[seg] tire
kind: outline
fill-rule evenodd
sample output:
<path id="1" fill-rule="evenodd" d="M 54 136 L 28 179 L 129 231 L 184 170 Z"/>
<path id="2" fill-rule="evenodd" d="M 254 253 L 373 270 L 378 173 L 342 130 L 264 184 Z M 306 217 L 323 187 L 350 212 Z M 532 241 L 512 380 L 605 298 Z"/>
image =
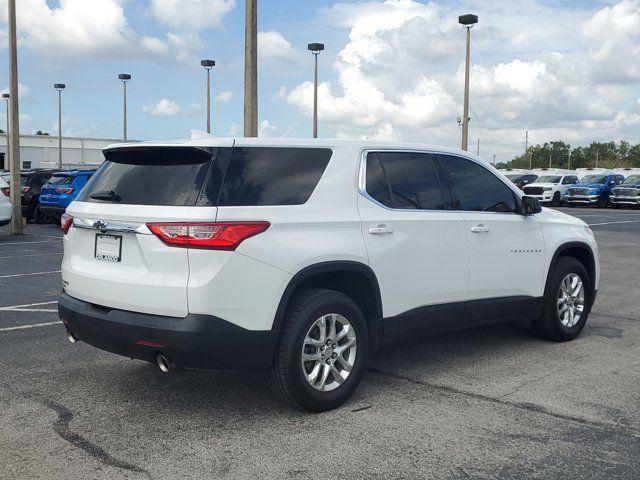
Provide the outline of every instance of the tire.
<path id="1" fill-rule="evenodd" d="M 604 195 L 600 195 L 597 202 L 597 207 L 600 208 L 606 208 L 608 204 L 608 196 Z"/>
<path id="2" fill-rule="evenodd" d="M 37 224 L 47 223 L 48 219 L 48 217 L 41 212 L 41 209 L 39 204 L 37 204 L 34 209 L 31 218 L 32 221 Z"/>
<path id="3" fill-rule="evenodd" d="M 556 192 L 553 197 L 551 204 L 552 207 L 559 207 L 561 204 L 561 197 L 560 192 Z"/>
<path id="4" fill-rule="evenodd" d="M 576 204 L 569 202 L 568 201 L 567 206 L 571 208 L 575 208 L 576 206 Z"/>
<path id="5" fill-rule="evenodd" d="M 314 412 L 320 412 L 336 408 L 348 400 L 356 389 L 363 375 L 368 354 L 368 331 L 365 319 L 358 305 L 349 297 L 337 291 L 318 289 L 312 289 L 301 292 L 293 298 L 287 310 L 280 340 L 273 365 L 268 373 L 269 382 L 272 388 L 280 397 L 301 409 Z M 327 326 L 324 336 L 329 337 L 330 314 L 338 314 L 333 316 L 337 331 L 333 338 L 338 338 L 342 332 L 343 337 L 328 346 L 332 347 L 321 353 L 320 341 L 321 337 L 319 322 L 324 318 Z M 312 359 L 302 364 L 303 347 L 305 353 Z M 344 350 L 340 352 L 341 361 L 337 359 L 338 353 L 332 351 L 342 346 Z M 340 384 L 334 371 L 345 377 Z M 344 328 L 341 318 L 347 321 L 351 329 Z M 343 366 L 350 362 L 352 366 L 349 373 Z M 325 386 L 322 388 L 322 378 L 327 369 Z M 353 342 L 352 347 L 343 347 L 349 342 Z M 314 380 L 314 387 L 307 376 Z"/>
<path id="6" fill-rule="evenodd" d="M 572 257 L 561 257 L 550 271 L 545 292 L 545 302 L 543 315 L 533 323 L 539 335 L 548 340 L 561 342 L 575 339 L 582 331 L 589 315 L 592 302 L 592 292 L 590 279 L 587 272 L 582 263 Z M 559 300 L 564 294 L 562 288 L 566 278 L 579 278 L 582 283 L 582 310 L 577 317 L 570 319 L 571 311 L 562 314 L 562 319 L 560 312 L 568 303 L 559 304 Z M 574 307 L 579 306 L 580 302 L 575 300 L 570 302 Z"/>

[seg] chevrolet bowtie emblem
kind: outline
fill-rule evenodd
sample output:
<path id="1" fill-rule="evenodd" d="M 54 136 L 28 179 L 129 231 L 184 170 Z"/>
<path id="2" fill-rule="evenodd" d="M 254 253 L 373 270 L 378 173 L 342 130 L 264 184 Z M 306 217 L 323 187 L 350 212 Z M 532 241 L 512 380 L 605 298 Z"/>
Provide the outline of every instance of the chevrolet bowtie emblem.
<path id="1" fill-rule="evenodd" d="M 98 220 L 93 223 L 93 227 L 96 229 L 103 231 L 105 231 L 106 230 L 108 225 L 107 222 L 102 221 Z"/>

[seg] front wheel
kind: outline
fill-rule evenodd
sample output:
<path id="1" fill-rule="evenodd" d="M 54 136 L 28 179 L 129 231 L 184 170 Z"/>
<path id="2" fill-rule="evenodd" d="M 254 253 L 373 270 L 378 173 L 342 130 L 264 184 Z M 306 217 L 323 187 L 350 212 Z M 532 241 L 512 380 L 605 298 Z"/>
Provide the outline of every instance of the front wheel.
<path id="1" fill-rule="evenodd" d="M 551 204 L 552 207 L 559 207 L 561 204 L 561 196 L 560 192 L 556 192 L 553 197 Z"/>
<path id="2" fill-rule="evenodd" d="M 603 194 L 604 195 L 600 195 L 597 201 L 597 207 L 600 208 L 605 208 L 608 204 L 608 198 L 607 196 Z"/>
<path id="3" fill-rule="evenodd" d="M 299 293 L 292 301 L 285 318 L 282 335 L 274 363 L 269 372 L 269 378 L 272 389 L 283 398 L 304 410 L 319 412 L 336 408 L 347 400 L 352 395 L 363 375 L 368 352 L 368 334 L 366 322 L 358 305 L 349 297 L 339 292 L 329 290 L 313 289 Z"/>
<path id="4" fill-rule="evenodd" d="M 590 279 L 582 263 L 571 257 L 561 257 L 550 272 L 545 293 L 545 304 L 542 316 L 533 323 L 537 331 L 544 338 L 558 342 L 572 340 L 580 334 L 586 322 L 592 302 L 592 292 Z"/>

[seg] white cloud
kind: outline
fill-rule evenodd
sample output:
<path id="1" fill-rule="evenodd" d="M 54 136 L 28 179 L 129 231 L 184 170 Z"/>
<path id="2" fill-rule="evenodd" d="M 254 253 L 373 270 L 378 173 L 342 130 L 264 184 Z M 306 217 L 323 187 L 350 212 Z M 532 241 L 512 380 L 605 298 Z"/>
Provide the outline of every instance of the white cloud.
<path id="1" fill-rule="evenodd" d="M 152 11 L 158 20 L 177 29 L 186 30 L 200 30 L 207 27 L 214 27 L 219 25 L 223 17 L 230 12 L 236 5 L 236 0 L 152 0 L 151 5 Z"/>
<path id="2" fill-rule="evenodd" d="M 148 51 L 156 54 L 161 56 L 167 54 L 169 50 L 168 45 L 163 41 L 155 37 L 144 36 L 142 39 L 142 44 L 144 49 Z"/>
<path id="3" fill-rule="evenodd" d="M 168 99 L 164 98 L 157 102 L 157 103 L 145 105 L 142 106 L 143 111 L 150 114 L 154 116 L 173 116 L 177 115 L 181 113 L 181 109 L 179 105 L 175 102 Z"/>
<path id="4" fill-rule="evenodd" d="M 61 0 L 54 6 L 49 6 L 46 0 L 18 0 L 17 7 L 19 43 L 33 51 L 41 52 L 49 58 L 73 58 L 89 56 L 113 57 L 120 56 L 137 56 L 145 54 L 157 54 L 162 48 L 159 40 L 152 37 L 143 37 L 141 40 L 128 24 L 122 5 L 125 0 Z M 6 23 L 7 0 L 0 0 L 0 19 Z M 6 32 L 2 32 L 2 38 L 6 37 Z"/>
<path id="5" fill-rule="evenodd" d="M 232 97 L 232 91 L 222 91 L 218 96 L 217 94 L 216 100 L 221 103 L 228 103 L 231 101 Z"/>
<path id="6" fill-rule="evenodd" d="M 295 59 L 297 55 L 295 50 L 292 45 L 282 34 L 275 30 L 258 32 L 258 55 L 262 58 L 268 59 L 289 60 Z"/>
<path id="7" fill-rule="evenodd" d="M 264 120 L 260 122 L 258 136 L 261 137 L 270 137 L 276 135 L 278 131 L 278 127 L 272 124 L 268 120 Z"/>
<path id="8" fill-rule="evenodd" d="M 640 141 L 640 112 L 637 108 L 637 88 L 626 86 L 640 82 L 640 12 L 640 0 L 627 0 L 593 11 L 580 6 L 552 6 L 541 0 L 524 0 L 510 3 L 477 0 L 481 23 L 473 30 L 471 82 L 470 143 L 481 137 L 484 152 L 510 157 L 521 150 L 521 138 L 527 128 L 533 133 L 535 143 L 564 138 L 577 143 L 606 138 L 617 138 L 621 131 L 628 132 L 629 140 Z M 464 71 L 464 31 L 457 25 L 458 5 L 408 0 L 369 1 L 335 4 L 325 12 L 325 21 L 349 29 L 348 39 L 332 65 L 338 80 L 319 84 L 319 121 L 341 137 L 392 138 L 459 145 L 460 131 L 455 119 L 462 114 Z M 308 81 L 289 89 L 281 88 L 276 95 L 310 118 L 312 111 L 313 85 Z"/>
<path id="9" fill-rule="evenodd" d="M 20 100 L 23 100 L 29 96 L 29 90 L 30 90 L 28 86 L 21 83 L 18 83 L 18 95 Z M 1 93 L 9 93 L 9 86 L 3 87 Z"/>

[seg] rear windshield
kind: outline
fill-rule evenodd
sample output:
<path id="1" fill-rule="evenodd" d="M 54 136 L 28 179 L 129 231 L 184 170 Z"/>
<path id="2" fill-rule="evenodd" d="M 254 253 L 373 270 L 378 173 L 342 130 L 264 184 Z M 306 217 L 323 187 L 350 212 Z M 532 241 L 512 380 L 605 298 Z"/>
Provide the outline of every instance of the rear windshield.
<path id="1" fill-rule="evenodd" d="M 258 147 L 247 147 L 204 149 L 180 147 L 143 147 L 105 151 L 106 161 L 95 174 L 79 196 L 78 201 L 119 203 L 126 204 L 176 206 L 209 205 L 231 206 L 294 205 L 305 203 L 312 194 L 330 159 L 332 151 L 328 149 Z"/>
<path id="2" fill-rule="evenodd" d="M 52 185 L 58 185 L 69 184 L 73 183 L 73 177 L 68 175 L 58 176 L 54 175 L 45 182 Z"/>

